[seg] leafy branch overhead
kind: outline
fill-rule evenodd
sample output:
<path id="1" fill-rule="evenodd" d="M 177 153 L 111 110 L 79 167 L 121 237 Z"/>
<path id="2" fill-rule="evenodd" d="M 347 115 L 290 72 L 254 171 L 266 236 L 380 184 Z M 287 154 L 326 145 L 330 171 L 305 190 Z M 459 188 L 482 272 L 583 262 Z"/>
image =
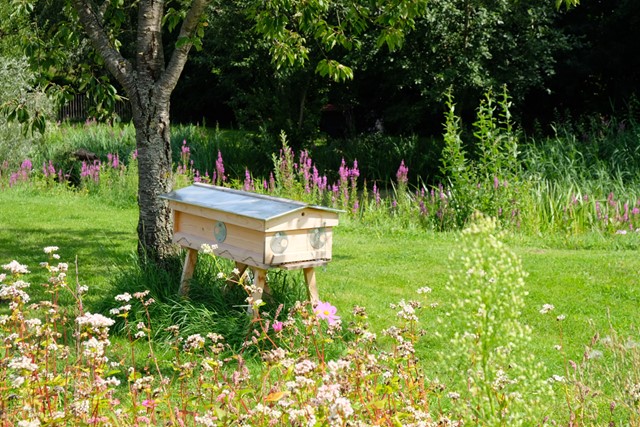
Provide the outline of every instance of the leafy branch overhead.
<path id="1" fill-rule="evenodd" d="M 378 49 L 386 46 L 390 51 L 402 47 L 405 34 L 415 27 L 415 22 L 426 12 L 427 0 L 411 1 L 406 0 L 361 2 L 357 1 L 343 2 L 279 0 L 262 3 L 250 12 L 255 15 L 255 29 L 269 42 L 272 61 L 277 68 L 286 67 L 302 67 L 308 62 L 311 51 L 315 50 L 320 59 L 315 69 L 321 76 L 327 76 L 336 81 L 344 81 L 353 78 L 353 70 L 330 56 L 331 50 L 348 51 L 359 49 L 365 33 L 373 33 L 376 38 L 376 45 Z"/>

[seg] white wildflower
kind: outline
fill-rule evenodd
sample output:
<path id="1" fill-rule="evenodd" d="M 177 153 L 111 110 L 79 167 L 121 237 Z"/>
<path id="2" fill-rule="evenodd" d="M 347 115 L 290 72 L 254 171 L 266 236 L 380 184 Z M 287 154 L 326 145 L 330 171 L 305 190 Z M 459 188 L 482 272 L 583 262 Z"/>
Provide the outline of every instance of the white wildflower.
<path id="1" fill-rule="evenodd" d="M 25 356 L 21 356 L 13 359 L 9 362 L 8 367 L 13 369 L 20 370 L 26 370 L 30 372 L 35 371 L 38 367 L 38 365 L 32 362 L 30 358 Z"/>
<path id="2" fill-rule="evenodd" d="M 544 304 L 542 308 L 539 310 L 540 314 L 546 314 L 553 310 L 555 307 L 551 304 Z"/>
<path id="3" fill-rule="evenodd" d="M 587 359 L 598 359 L 603 357 L 603 352 L 599 350 L 594 350 L 596 349 L 592 350 L 586 355 Z"/>
<path id="4" fill-rule="evenodd" d="M 76 322 L 80 325 L 87 325 L 94 328 L 106 328 L 111 326 L 116 322 L 112 319 L 104 316 L 100 314 L 92 314 L 88 312 L 83 315 L 76 318 Z"/>
<path id="5" fill-rule="evenodd" d="M 20 427 L 39 427 L 41 424 L 38 418 L 33 418 L 35 419 L 28 420 L 24 420 L 18 421 L 17 426 Z"/>
<path id="6" fill-rule="evenodd" d="M 8 264 L 2 265 L 3 269 L 10 271 L 13 274 L 25 274 L 29 273 L 29 272 L 26 265 L 20 264 L 18 261 L 14 260 Z"/>
<path id="7" fill-rule="evenodd" d="M 204 347 L 205 341 L 205 339 L 199 334 L 194 334 L 189 336 L 188 336 L 185 342 L 183 347 L 185 351 L 191 351 L 199 349 Z"/>
<path id="8" fill-rule="evenodd" d="M 117 295 L 113 298 L 117 301 L 123 302 L 127 302 L 130 301 L 131 297 L 131 295 L 127 292 L 125 292 L 125 293 Z"/>

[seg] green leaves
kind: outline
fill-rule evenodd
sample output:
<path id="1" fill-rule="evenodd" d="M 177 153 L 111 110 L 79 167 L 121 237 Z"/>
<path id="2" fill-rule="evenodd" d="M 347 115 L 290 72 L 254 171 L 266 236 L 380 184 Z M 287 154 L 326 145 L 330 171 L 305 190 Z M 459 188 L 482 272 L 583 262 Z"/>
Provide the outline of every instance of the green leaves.
<path id="1" fill-rule="evenodd" d="M 426 2 L 404 0 L 368 2 L 353 0 L 342 2 L 322 0 L 273 0 L 256 7 L 253 12 L 256 22 L 255 29 L 270 43 L 270 51 L 277 68 L 285 66 L 296 67 L 304 66 L 313 51 L 320 59 L 316 66 L 316 72 L 324 77 L 328 77 L 338 82 L 353 79 L 353 70 L 330 56 L 333 51 L 340 55 L 361 47 L 361 40 L 371 33 L 376 33 L 378 47 L 385 45 L 391 50 L 399 49 L 403 44 L 405 33 L 413 27 L 417 19 L 424 14 Z"/>
<path id="2" fill-rule="evenodd" d="M 317 64 L 316 70 L 321 76 L 330 78 L 337 82 L 341 82 L 353 79 L 353 70 L 350 68 L 334 60 L 323 59 Z"/>
<path id="3" fill-rule="evenodd" d="M 42 112 L 37 110 L 33 111 L 29 108 L 27 104 L 23 102 L 18 102 L 13 100 L 0 106 L 0 113 L 4 114 L 9 121 L 16 121 L 23 126 L 23 134 L 25 135 L 34 133 L 36 131 L 43 133 L 46 127 L 46 117 Z"/>

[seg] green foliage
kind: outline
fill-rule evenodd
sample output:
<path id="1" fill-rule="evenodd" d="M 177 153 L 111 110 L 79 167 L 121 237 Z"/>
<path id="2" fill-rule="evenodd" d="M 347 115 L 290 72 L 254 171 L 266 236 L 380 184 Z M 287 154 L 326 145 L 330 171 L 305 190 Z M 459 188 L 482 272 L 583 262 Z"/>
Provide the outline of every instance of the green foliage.
<path id="1" fill-rule="evenodd" d="M 392 51 L 401 46 L 405 36 L 424 12 L 425 1 L 399 1 L 392 3 L 378 1 L 374 2 L 357 2 L 339 3 L 319 1 L 305 2 L 287 1 L 272 1 L 255 7 L 256 28 L 270 44 L 271 55 L 277 68 L 285 65 L 302 67 L 310 58 L 311 46 L 315 46 L 324 56 L 335 49 L 340 48 L 348 51 L 360 45 L 360 39 L 367 30 L 380 28 L 379 33 L 375 35 L 378 47 L 385 45 Z M 316 69 L 321 75 L 330 77 L 336 81 L 343 81 L 353 76 L 353 70 L 334 59 L 323 59 L 318 62 Z"/>
<path id="2" fill-rule="evenodd" d="M 26 140 L 38 139 L 40 133 L 44 130 L 45 122 L 51 116 L 52 105 L 46 94 L 36 86 L 35 76 L 28 69 L 26 60 L 20 56 L 13 58 L 0 56 L 0 120 L 4 123 L 15 121 L 23 126 L 23 133 Z M 15 149 L 19 149 L 21 145 L 12 140 L 12 144 L 8 144 L 5 138 L 10 137 L 12 127 L 8 124 L 8 128 L 2 127 L 6 134 L 0 142 L 0 146 L 7 150 L 13 145 Z M 10 153 L 2 153 L 0 150 L 0 157 L 6 159 L 12 157 Z M 6 154 L 6 157 L 1 155 Z"/>
<path id="3" fill-rule="evenodd" d="M 487 93 L 477 109 L 477 119 L 474 123 L 473 141 L 465 146 L 462 138 L 461 119 L 456 115 L 452 97 L 448 94 L 447 111 L 445 117 L 444 147 L 442 152 L 441 173 L 448 180 L 450 192 L 450 203 L 454 210 L 458 227 L 462 227 L 474 212 L 478 211 L 495 216 L 506 223 L 517 221 L 520 199 L 518 195 L 526 191 L 526 186 L 521 177 L 517 143 L 518 139 L 510 120 L 510 101 L 505 89 L 500 101 L 495 101 L 491 92 Z"/>

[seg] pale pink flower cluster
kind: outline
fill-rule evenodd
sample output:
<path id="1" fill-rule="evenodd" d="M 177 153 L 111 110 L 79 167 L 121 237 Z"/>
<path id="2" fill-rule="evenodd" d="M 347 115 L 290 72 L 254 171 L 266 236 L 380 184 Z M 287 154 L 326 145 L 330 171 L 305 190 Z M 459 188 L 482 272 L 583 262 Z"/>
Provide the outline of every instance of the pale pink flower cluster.
<path id="1" fill-rule="evenodd" d="M 7 270 L 11 272 L 11 274 L 15 275 L 22 274 L 28 274 L 30 270 L 27 270 L 27 266 L 19 263 L 18 261 L 14 260 L 9 263 L 2 266 L 4 270 Z"/>
<path id="2" fill-rule="evenodd" d="M 199 334 L 195 334 L 188 336 L 183 345 L 183 350 L 187 352 L 192 352 L 203 348 L 205 343 L 205 339 Z"/>
<path id="3" fill-rule="evenodd" d="M 76 318 L 76 323 L 82 326 L 86 325 L 87 326 L 94 329 L 99 329 L 108 328 L 116 322 L 114 320 L 103 315 L 98 313 L 94 314 L 87 312 L 84 314 Z"/>

